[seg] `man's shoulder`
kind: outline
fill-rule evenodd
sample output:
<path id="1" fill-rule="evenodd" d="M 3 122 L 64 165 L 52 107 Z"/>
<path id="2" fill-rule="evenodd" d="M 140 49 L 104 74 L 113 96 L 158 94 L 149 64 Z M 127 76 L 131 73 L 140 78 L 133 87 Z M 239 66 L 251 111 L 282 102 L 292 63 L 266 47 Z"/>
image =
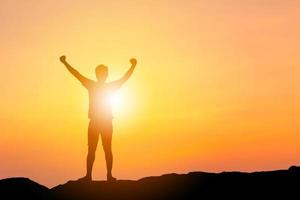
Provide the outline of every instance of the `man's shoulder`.
<path id="1" fill-rule="evenodd" d="M 89 89 L 96 85 L 96 81 L 86 78 L 82 83 L 85 88 Z"/>

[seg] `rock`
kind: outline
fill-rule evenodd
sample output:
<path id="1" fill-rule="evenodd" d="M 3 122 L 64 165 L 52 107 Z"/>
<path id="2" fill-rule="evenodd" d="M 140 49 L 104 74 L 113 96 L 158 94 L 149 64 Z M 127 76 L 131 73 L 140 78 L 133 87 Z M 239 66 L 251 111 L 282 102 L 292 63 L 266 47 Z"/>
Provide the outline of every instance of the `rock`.
<path id="1" fill-rule="evenodd" d="M 197 199 L 213 199 L 217 198 L 236 199 L 243 199 L 247 198 L 256 199 L 269 199 L 273 198 L 290 199 L 295 199 L 299 198 L 298 189 L 300 178 L 300 167 L 293 166 L 286 170 L 269 171 L 248 173 L 238 172 L 207 173 L 203 172 L 191 172 L 187 174 L 168 174 L 160 176 L 146 177 L 136 181 L 130 180 L 119 180 L 115 182 L 97 181 L 89 182 L 71 181 L 53 188 L 49 189 L 34 182 L 28 179 L 20 178 L 5 179 L 0 181 L 0 199 L 23 199 L 70 200 L 164 200 L 173 200 L 180 199 L 184 200 Z M 9 196 L 4 198 L 5 194 Z"/>

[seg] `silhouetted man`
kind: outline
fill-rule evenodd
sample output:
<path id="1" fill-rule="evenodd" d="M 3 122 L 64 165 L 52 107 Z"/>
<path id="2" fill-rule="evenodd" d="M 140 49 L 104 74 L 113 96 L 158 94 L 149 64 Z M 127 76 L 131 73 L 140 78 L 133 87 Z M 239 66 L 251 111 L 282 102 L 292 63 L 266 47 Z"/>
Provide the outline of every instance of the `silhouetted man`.
<path id="1" fill-rule="evenodd" d="M 112 175 L 112 170 L 113 158 L 111 145 L 112 141 L 112 134 L 113 130 L 112 125 L 112 109 L 110 104 L 109 99 L 113 92 L 120 88 L 122 84 L 126 82 L 132 74 L 136 66 L 137 62 L 135 58 L 130 59 L 131 67 L 124 76 L 120 79 L 109 83 L 105 82 L 107 78 L 108 74 L 108 70 L 107 66 L 103 65 L 97 66 L 95 70 L 97 81 L 92 80 L 87 78 L 82 75 L 70 65 L 68 63 L 65 56 L 61 56 L 60 61 L 65 65 L 69 72 L 77 78 L 88 91 L 89 95 L 89 109 L 88 116 L 90 120 L 88 128 L 88 152 L 86 164 L 86 176 L 80 179 L 84 181 L 92 181 L 92 171 L 93 165 L 95 158 L 95 154 L 98 142 L 99 134 L 100 132 L 101 134 L 102 143 L 105 154 L 107 173 L 107 180 L 112 181 L 116 180 Z"/>

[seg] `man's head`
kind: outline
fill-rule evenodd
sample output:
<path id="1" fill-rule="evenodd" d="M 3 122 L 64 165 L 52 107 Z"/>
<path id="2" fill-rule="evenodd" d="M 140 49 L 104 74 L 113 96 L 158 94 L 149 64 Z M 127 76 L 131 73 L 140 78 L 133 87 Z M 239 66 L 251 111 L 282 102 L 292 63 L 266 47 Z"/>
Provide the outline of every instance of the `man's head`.
<path id="1" fill-rule="evenodd" d="M 98 66 L 97 66 L 95 70 L 96 76 L 98 80 L 99 81 L 103 81 L 103 82 L 107 79 L 108 75 L 108 67 L 102 64 Z"/>

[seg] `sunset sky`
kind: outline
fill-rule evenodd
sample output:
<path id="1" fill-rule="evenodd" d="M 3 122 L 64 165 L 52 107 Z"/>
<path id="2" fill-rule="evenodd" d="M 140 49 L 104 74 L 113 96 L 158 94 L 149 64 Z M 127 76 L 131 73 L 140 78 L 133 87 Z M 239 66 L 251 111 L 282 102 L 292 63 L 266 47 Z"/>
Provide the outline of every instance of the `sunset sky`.
<path id="1" fill-rule="evenodd" d="M 87 150 L 88 92 L 66 69 L 59 61 L 59 56 L 66 55 L 67 61 L 85 76 L 95 79 L 94 68 L 102 63 L 109 67 L 109 80 L 120 78 L 130 67 L 129 59 L 136 56 L 138 64 L 131 78 L 118 93 L 120 101 L 114 108 L 114 130 L 113 141 L 114 163 L 113 173 L 119 179 L 138 179 L 142 177 L 170 173 L 186 173 L 190 171 L 205 171 L 216 172 L 233 170 L 254 171 L 287 168 L 291 165 L 300 165 L 300 0 L 186 0 L 181 2 L 168 0 L 132 0 L 124 1 L 74 0 L 28 0 L 24 1 L 10 0 L 1 0 L 0 5 L 0 64 L 1 68 L 0 79 L 0 179 L 18 176 L 26 177 L 50 187 L 81 177 L 85 174 L 85 162 Z M 94 168 L 94 180 L 105 179 L 106 174 L 103 149 L 99 141 Z"/>

